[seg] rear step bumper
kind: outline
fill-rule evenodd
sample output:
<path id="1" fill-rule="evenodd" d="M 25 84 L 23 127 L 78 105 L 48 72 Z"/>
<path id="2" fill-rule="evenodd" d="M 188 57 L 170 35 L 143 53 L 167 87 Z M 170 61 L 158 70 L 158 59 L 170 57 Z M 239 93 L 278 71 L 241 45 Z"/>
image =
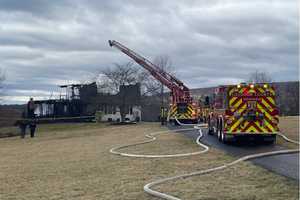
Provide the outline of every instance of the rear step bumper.
<path id="1" fill-rule="evenodd" d="M 226 135 L 241 136 L 246 135 L 250 135 L 248 136 L 253 135 L 259 135 L 264 136 L 275 135 L 279 133 L 280 132 L 225 132 Z"/>
<path id="2" fill-rule="evenodd" d="M 227 140 L 231 141 L 238 140 L 257 140 L 272 141 L 276 140 L 277 133 L 242 133 L 236 134 L 236 133 L 234 134 L 226 134 L 226 136 Z"/>

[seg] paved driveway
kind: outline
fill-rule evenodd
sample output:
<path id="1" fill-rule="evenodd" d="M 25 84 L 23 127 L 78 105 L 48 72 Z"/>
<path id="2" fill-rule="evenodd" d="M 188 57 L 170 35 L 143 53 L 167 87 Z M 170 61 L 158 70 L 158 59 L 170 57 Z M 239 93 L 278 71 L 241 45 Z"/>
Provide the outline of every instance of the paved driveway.
<path id="1" fill-rule="evenodd" d="M 233 156 L 237 157 L 241 157 L 246 155 L 264 152 L 280 150 L 285 149 L 279 145 L 259 144 L 252 143 L 225 144 L 219 142 L 216 136 L 212 136 L 207 134 L 207 129 L 202 129 L 204 136 L 201 140 L 204 144 L 224 151 Z M 299 153 L 292 154 L 287 154 L 272 156 L 250 160 L 255 164 L 256 164 L 276 173 L 293 179 L 299 181 Z M 198 135 L 198 131 L 196 129 L 193 131 L 184 131 L 181 133 L 192 139 L 196 139 Z M 178 129 L 182 127 L 175 127 L 173 126 L 169 129 Z"/>

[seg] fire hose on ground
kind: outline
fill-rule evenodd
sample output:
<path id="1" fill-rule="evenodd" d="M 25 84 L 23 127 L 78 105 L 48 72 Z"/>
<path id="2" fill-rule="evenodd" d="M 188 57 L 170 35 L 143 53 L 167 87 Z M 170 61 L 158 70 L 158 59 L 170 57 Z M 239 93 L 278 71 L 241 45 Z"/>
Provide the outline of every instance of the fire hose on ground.
<path id="1" fill-rule="evenodd" d="M 201 154 L 207 152 L 209 149 L 209 147 L 199 141 L 203 136 L 201 128 L 206 125 L 200 125 L 184 124 L 175 119 L 179 125 L 184 126 L 195 126 L 192 128 L 173 130 L 161 131 L 148 134 L 144 137 L 150 138 L 148 140 L 140 142 L 130 144 L 116 147 L 110 149 L 110 152 L 117 155 L 129 157 L 146 158 L 165 158 L 176 157 L 191 156 Z M 205 149 L 200 151 L 190 153 L 178 154 L 156 155 L 147 155 L 137 154 L 123 153 L 118 151 L 118 150 L 130 147 L 144 144 L 152 142 L 156 140 L 155 136 L 161 134 L 171 132 L 190 131 L 196 129 L 199 131 L 199 135 L 196 140 L 196 143 Z M 153 182 L 149 183 L 144 186 L 144 191 L 149 194 L 156 197 L 163 199 L 170 200 L 181 200 L 180 198 L 161 192 L 160 192 L 150 188 L 154 186 L 160 185 L 167 182 L 174 181 L 178 179 L 187 178 L 194 176 L 198 176 L 211 173 L 217 171 L 219 171 L 237 164 L 243 161 L 251 160 L 252 159 L 270 156 L 284 154 L 288 154 L 295 153 L 299 152 L 299 149 L 290 149 L 286 150 L 282 150 L 267 152 L 248 155 L 240 158 L 229 163 L 216 167 L 204 170 L 196 171 L 191 173 L 178 175 L 157 180 Z M 278 135 L 288 142 L 292 143 L 299 144 L 299 142 L 291 139 L 280 133 Z"/>

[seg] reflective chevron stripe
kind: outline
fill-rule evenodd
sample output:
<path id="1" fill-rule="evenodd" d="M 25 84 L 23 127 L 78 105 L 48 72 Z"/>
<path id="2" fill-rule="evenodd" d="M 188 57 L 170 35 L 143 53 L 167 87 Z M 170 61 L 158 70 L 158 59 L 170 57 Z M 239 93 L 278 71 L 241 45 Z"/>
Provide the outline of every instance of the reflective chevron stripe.
<path id="1" fill-rule="evenodd" d="M 175 117 L 178 119 L 193 119 L 197 118 L 196 112 L 197 114 L 197 108 L 192 105 L 193 104 L 189 104 L 188 103 L 187 108 L 185 113 L 178 113 L 177 109 L 177 105 L 173 105 L 170 107 L 169 116 L 170 119 L 175 119 Z"/>
<path id="2" fill-rule="evenodd" d="M 240 132 L 255 133 L 265 133 L 278 132 L 278 115 L 273 113 L 276 108 L 275 101 L 275 91 L 273 87 L 264 88 L 262 85 L 255 85 L 255 87 L 251 88 L 248 86 L 243 86 L 240 88 L 234 87 L 230 87 L 228 91 L 229 107 L 233 114 L 235 115 L 231 117 L 231 123 L 226 125 L 226 130 L 228 130 L 228 133 Z M 263 119 L 257 119 L 253 121 L 249 121 L 244 115 L 248 110 L 248 101 L 255 101 L 255 111 L 257 116 L 263 116 Z"/>

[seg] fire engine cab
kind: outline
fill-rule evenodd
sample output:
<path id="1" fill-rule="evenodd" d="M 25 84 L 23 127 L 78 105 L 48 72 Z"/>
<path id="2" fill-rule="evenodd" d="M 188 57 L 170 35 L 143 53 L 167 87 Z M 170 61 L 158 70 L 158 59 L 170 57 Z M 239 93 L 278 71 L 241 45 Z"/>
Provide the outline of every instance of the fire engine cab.
<path id="1" fill-rule="evenodd" d="M 208 120 L 209 134 L 216 134 L 219 140 L 224 143 L 235 140 L 241 137 L 254 138 L 261 138 L 272 143 L 276 142 L 276 135 L 279 131 L 278 124 L 279 122 L 278 111 L 275 100 L 275 89 L 272 85 L 264 83 L 258 84 L 247 84 L 243 84 L 224 86 L 220 86 L 216 89 L 214 97 L 210 105 L 210 111 L 207 117 Z"/>

